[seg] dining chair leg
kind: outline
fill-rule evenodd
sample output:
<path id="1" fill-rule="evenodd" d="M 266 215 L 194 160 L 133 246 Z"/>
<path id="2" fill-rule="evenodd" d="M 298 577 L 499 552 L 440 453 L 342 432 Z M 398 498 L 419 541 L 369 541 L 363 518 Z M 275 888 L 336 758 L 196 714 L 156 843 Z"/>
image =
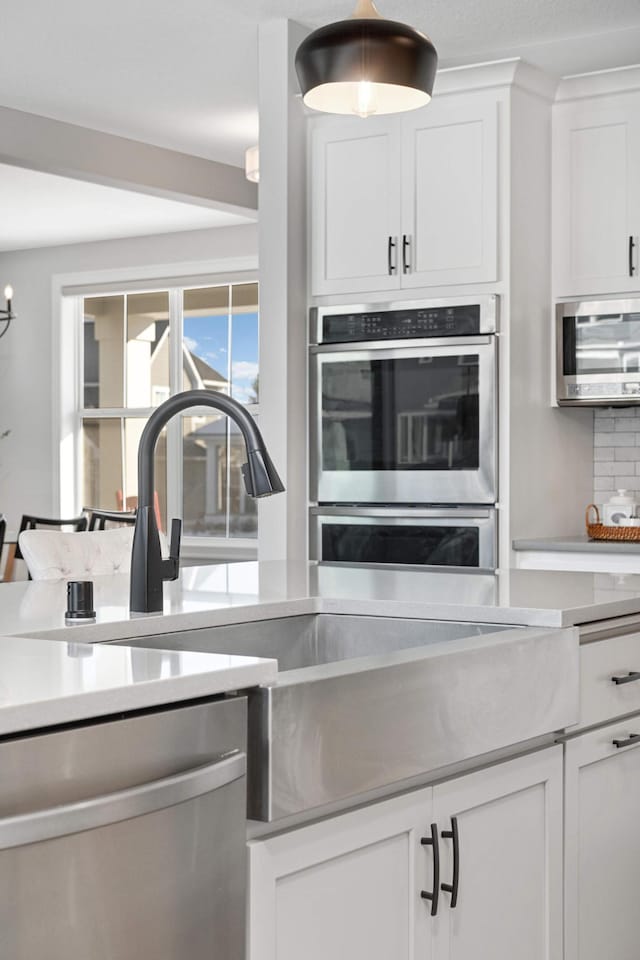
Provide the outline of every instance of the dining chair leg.
<path id="1" fill-rule="evenodd" d="M 3 582 L 7 582 L 12 581 L 15 559 L 16 547 L 16 543 L 11 543 L 8 547 L 7 559 L 6 561 L 3 578 Z"/>

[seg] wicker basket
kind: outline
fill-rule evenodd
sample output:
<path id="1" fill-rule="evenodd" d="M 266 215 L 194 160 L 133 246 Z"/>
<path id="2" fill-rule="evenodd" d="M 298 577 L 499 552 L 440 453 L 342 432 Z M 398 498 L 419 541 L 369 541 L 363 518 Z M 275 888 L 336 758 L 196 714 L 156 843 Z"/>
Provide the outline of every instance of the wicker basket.
<path id="1" fill-rule="evenodd" d="M 597 505 L 592 503 L 587 506 L 585 517 L 586 527 L 589 538 L 595 540 L 602 540 L 624 542 L 640 542 L 640 527 L 622 527 L 611 525 L 605 525 L 601 523 L 599 511 Z M 595 511 L 596 522 L 590 522 L 590 511 Z"/>

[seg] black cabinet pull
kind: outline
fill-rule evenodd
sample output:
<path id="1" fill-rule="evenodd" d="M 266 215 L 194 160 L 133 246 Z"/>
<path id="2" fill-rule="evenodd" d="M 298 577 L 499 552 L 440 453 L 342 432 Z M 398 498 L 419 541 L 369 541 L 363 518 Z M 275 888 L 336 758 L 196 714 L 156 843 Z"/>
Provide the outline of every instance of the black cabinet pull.
<path id="1" fill-rule="evenodd" d="M 628 738 L 624 739 L 614 739 L 612 742 L 614 746 L 618 749 L 626 747 L 639 742 L 640 740 L 640 734 L 631 734 Z"/>
<path id="2" fill-rule="evenodd" d="M 453 864 L 452 883 L 442 883 L 440 889 L 451 894 L 451 910 L 457 906 L 459 879 L 459 869 L 460 865 L 459 856 L 459 839 L 457 817 L 451 816 L 451 830 L 443 830 L 441 834 L 443 838 L 453 839 Z"/>
<path id="3" fill-rule="evenodd" d="M 421 891 L 421 898 L 431 902 L 431 916 L 436 916 L 437 914 L 440 885 L 440 870 L 439 847 L 438 833 L 436 824 L 432 823 L 430 827 L 431 836 L 421 838 L 421 844 L 425 846 L 431 846 L 433 849 L 433 892 Z"/>
<path id="4" fill-rule="evenodd" d="M 397 269 L 397 265 L 394 261 L 393 253 L 397 247 L 397 243 L 395 238 L 389 235 L 388 240 L 388 275 L 394 275 Z"/>
<path id="5" fill-rule="evenodd" d="M 402 260 L 403 274 L 409 273 L 410 269 L 410 265 L 408 257 L 408 252 L 410 245 L 410 240 L 409 235 L 403 234 L 402 243 Z"/>
<path id="6" fill-rule="evenodd" d="M 636 245 L 634 239 L 634 238 L 631 234 L 628 239 L 628 268 L 629 276 L 632 277 L 634 276 L 633 252 Z"/>
<path id="7" fill-rule="evenodd" d="M 627 675 L 621 676 L 614 676 L 610 678 L 612 682 L 617 685 L 626 684 L 631 682 L 640 681 L 640 671 L 630 671 Z"/>

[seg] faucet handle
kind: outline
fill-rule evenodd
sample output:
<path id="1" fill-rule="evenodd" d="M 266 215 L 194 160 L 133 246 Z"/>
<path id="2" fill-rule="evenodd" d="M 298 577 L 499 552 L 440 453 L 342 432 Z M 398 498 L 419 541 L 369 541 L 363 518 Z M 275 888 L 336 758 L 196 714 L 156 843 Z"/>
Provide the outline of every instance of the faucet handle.
<path id="1" fill-rule="evenodd" d="M 169 553 L 169 558 L 163 561 L 163 580 L 177 580 L 179 573 L 180 547 L 182 524 L 181 519 L 172 519 L 171 534 Z"/>
<path id="2" fill-rule="evenodd" d="M 181 534 L 182 528 L 182 520 L 178 519 L 172 519 L 171 534 L 169 557 L 179 563 L 180 555 Z"/>

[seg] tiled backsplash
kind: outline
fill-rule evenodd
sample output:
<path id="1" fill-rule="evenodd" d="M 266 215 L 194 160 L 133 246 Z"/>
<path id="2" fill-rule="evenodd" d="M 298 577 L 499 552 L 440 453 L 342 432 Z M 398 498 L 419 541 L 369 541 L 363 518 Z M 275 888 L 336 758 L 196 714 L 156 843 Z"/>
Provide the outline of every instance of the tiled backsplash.
<path id="1" fill-rule="evenodd" d="M 635 492 L 640 492 L 640 406 L 627 408 L 596 408 L 594 416 L 594 498 L 597 503 L 601 503 L 609 499 L 611 492 L 622 488 Z"/>

